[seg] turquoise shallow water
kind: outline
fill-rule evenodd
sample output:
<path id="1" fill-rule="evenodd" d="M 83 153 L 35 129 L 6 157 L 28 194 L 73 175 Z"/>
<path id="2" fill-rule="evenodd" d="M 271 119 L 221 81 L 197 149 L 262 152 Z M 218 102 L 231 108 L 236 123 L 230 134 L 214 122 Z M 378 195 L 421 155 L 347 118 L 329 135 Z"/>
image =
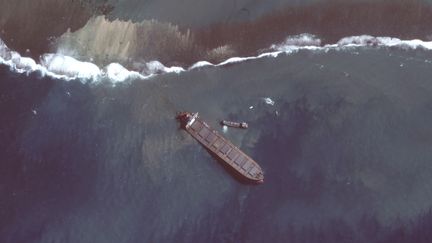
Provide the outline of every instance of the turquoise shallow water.
<path id="1" fill-rule="evenodd" d="M 362 47 L 353 50 L 321 52 L 301 51 L 295 54 L 249 61 L 222 67 L 212 67 L 176 74 L 164 74 L 151 79 L 115 85 L 86 84 L 42 78 L 39 74 L 21 75 L 13 73 L 3 66 L 0 72 L 0 158 L 0 238 L 2 242 L 316 242 L 413 242 L 426 242 L 430 239 L 432 192 L 431 166 L 432 124 L 432 104 L 431 91 L 432 57 L 429 51 Z M 255 186 L 238 182 L 192 138 L 180 128 L 174 117 L 178 110 L 198 111 L 203 119 L 222 132 L 217 122 L 221 119 L 246 120 L 251 128 L 247 130 L 229 129 L 225 135 L 260 163 L 265 172 L 266 179 L 263 185 Z M 263 98 L 272 98 L 274 105 L 267 104 Z"/>

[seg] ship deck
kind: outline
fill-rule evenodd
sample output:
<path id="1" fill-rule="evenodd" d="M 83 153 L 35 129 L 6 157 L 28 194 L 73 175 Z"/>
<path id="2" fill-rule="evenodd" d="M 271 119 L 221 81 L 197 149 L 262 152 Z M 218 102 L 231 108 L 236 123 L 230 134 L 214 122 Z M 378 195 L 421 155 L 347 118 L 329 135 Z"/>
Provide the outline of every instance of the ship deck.
<path id="1" fill-rule="evenodd" d="M 184 128 L 197 140 L 208 149 L 212 152 L 219 157 L 231 167 L 244 176 L 249 179 L 255 181 L 261 181 L 264 179 L 262 170 L 258 164 L 251 158 L 234 145 L 229 141 L 223 137 L 217 132 L 210 128 L 210 126 L 199 118 L 197 118 L 191 125 Z"/>

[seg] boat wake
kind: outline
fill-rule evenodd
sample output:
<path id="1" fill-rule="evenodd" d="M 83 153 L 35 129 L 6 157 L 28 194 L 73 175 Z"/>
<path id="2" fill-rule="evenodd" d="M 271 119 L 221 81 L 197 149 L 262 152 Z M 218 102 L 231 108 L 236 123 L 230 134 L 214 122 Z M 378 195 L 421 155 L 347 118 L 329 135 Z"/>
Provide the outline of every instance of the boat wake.
<path id="1" fill-rule="evenodd" d="M 376 37 L 367 35 L 346 37 L 333 44 L 321 45 L 321 41 L 318 37 L 308 34 L 300 34 L 302 35 L 290 36 L 283 42 L 279 44 L 275 44 L 264 50 L 258 56 L 238 57 L 231 57 L 219 63 L 214 64 L 208 61 L 199 61 L 188 67 L 173 66 L 167 67 L 158 61 L 151 61 L 141 65 L 140 70 L 130 70 L 118 63 L 112 63 L 104 67 L 100 67 L 89 61 L 82 61 L 70 56 L 58 53 L 49 53 L 41 55 L 39 61 L 23 56 L 19 53 L 8 48 L 4 42 L 0 39 L 0 64 L 6 65 L 10 67 L 11 71 L 29 74 L 34 72 L 38 72 L 43 76 L 47 76 L 68 81 L 77 79 L 84 83 L 98 83 L 107 81 L 113 84 L 130 80 L 142 79 L 147 79 L 157 75 L 169 73 L 179 73 L 206 67 L 219 67 L 251 60 L 266 58 L 274 58 L 280 55 L 289 55 L 303 50 L 316 52 L 341 51 L 345 51 L 365 47 L 385 48 L 390 47 L 394 47 L 412 50 L 420 48 L 426 50 L 432 50 L 432 41 L 423 41 L 418 39 L 410 40 L 402 40 L 397 38 L 387 37 Z"/>

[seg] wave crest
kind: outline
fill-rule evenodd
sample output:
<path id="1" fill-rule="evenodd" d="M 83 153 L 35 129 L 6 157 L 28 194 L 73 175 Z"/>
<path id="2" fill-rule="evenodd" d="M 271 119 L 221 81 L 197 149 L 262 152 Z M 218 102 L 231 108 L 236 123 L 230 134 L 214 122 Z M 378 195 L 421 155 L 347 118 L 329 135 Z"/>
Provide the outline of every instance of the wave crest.
<path id="1" fill-rule="evenodd" d="M 337 45 L 342 46 L 378 46 L 397 47 L 410 49 L 423 48 L 428 50 L 432 50 L 432 41 L 423 41 L 418 39 L 408 40 L 402 40 L 398 38 L 386 37 L 376 37 L 368 35 L 363 35 L 359 36 L 355 36 L 347 37 L 343 38 L 337 42 Z"/>
<path id="2" fill-rule="evenodd" d="M 104 80 L 107 80 L 113 83 L 122 82 L 132 79 L 146 79 L 158 74 L 169 73 L 179 73 L 200 68 L 224 66 L 230 64 L 263 58 L 276 57 L 282 54 L 291 54 L 303 50 L 316 51 L 343 50 L 368 46 L 381 47 L 394 47 L 414 49 L 418 48 L 422 48 L 426 50 L 432 50 L 432 41 L 428 42 L 416 39 L 414 40 L 402 40 L 397 38 L 385 37 L 375 37 L 367 35 L 346 37 L 341 39 L 335 44 L 331 44 L 319 46 L 320 41 L 317 37 L 307 34 L 288 37 L 283 43 L 272 45 L 268 51 L 256 56 L 242 57 L 231 57 L 221 62 L 214 64 L 208 61 L 200 61 L 193 64 L 186 68 L 175 66 L 168 67 L 156 60 L 135 65 L 138 70 L 134 71 L 129 70 L 118 63 L 111 63 L 101 68 L 92 62 L 80 61 L 73 57 L 58 53 L 50 53 L 42 55 L 39 64 L 31 58 L 22 56 L 18 53 L 9 49 L 4 42 L 0 39 L 0 63 L 7 65 L 14 71 L 21 73 L 28 73 L 38 71 L 45 75 L 66 80 L 78 79 L 84 82 L 93 82 L 97 83 Z"/>
<path id="3" fill-rule="evenodd" d="M 78 79 L 83 82 L 98 82 L 106 79 L 113 83 L 120 82 L 133 78 L 139 78 L 144 79 L 150 77 L 139 74 L 138 72 L 130 71 L 117 63 L 112 63 L 102 69 L 93 63 L 80 61 L 72 57 L 59 54 L 55 54 L 51 53 L 42 55 L 39 64 L 31 58 L 22 56 L 18 53 L 9 49 L 0 38 L 0 63 L 9 66 L 14 71 L 20 73 L 28 73 L 39 71 L 42 75 L 65 80 L 71 80 Z"/>

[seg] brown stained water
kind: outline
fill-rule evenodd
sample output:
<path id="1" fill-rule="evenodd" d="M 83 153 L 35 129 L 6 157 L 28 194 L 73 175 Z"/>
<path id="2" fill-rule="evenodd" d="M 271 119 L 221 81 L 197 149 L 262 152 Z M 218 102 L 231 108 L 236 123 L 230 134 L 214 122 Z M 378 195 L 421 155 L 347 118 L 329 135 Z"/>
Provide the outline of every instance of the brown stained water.
<path id="1" fill-rule="evenodd" d="M 91 60 L 99 65 L 106 65 L 111 62 L 119 62 L 131 68 L 139 69 L 139 62 L 157 60 L 167 65 L 180 65 L 185 67 L 202 60 L 218 63 L 232 56 L 247 56 L 256 55 L 273 44 L 281 43 L 289 36 L 307 33 L 315 35 L 322 40 L 322 44 L 333 44 L 343 37 L 367 34 L 378 36 L 388 36 L 406 39 L 416 39 L 429 40 L 432 34 L 429 25 L 432 19 L 432 6 L 425 1 L 418 0 L 402 1 L 349 1 L 327 0 L 314 3 L 294 4 L 293 0 L 284 3 L 274 0 L 265 5 L 250 1 L 241 1 L 235 4 L 228 1 L 200 5 L 202 12 L 198 13 L 195 4 L 189 1 L 180 6 L 172 1 L 163 1 L 156 3 L 129 1 L 121 1 L 116 3 L 93 0 L 84 2 L 67 0 L 60 1 L 46 0 L 32 1 L 18 5 L 11 0 L 7 0 L 2 6 L 0 14 L 0 38 L 4 40 L 9 47 L 37 60 L 44 53 L 57 51 L 87 61 Z M 171 9 L 177 6 L 178 18 L 169 18 L 166 14 L 154 15 L 159 9 Z M 236 20 L 237 13 L 241 15 L 246 11 L 251 16 L 245 19 Z M 112 6 L 112 11 L 104 12 L 99 9 L 106 5 Z M 206 16 L 207 20 L 196 21 L 202 15 Z M 220 14 L 212 15 L 214 10 Z M 148 9 L 154 9 L 153 14 Z"/>

